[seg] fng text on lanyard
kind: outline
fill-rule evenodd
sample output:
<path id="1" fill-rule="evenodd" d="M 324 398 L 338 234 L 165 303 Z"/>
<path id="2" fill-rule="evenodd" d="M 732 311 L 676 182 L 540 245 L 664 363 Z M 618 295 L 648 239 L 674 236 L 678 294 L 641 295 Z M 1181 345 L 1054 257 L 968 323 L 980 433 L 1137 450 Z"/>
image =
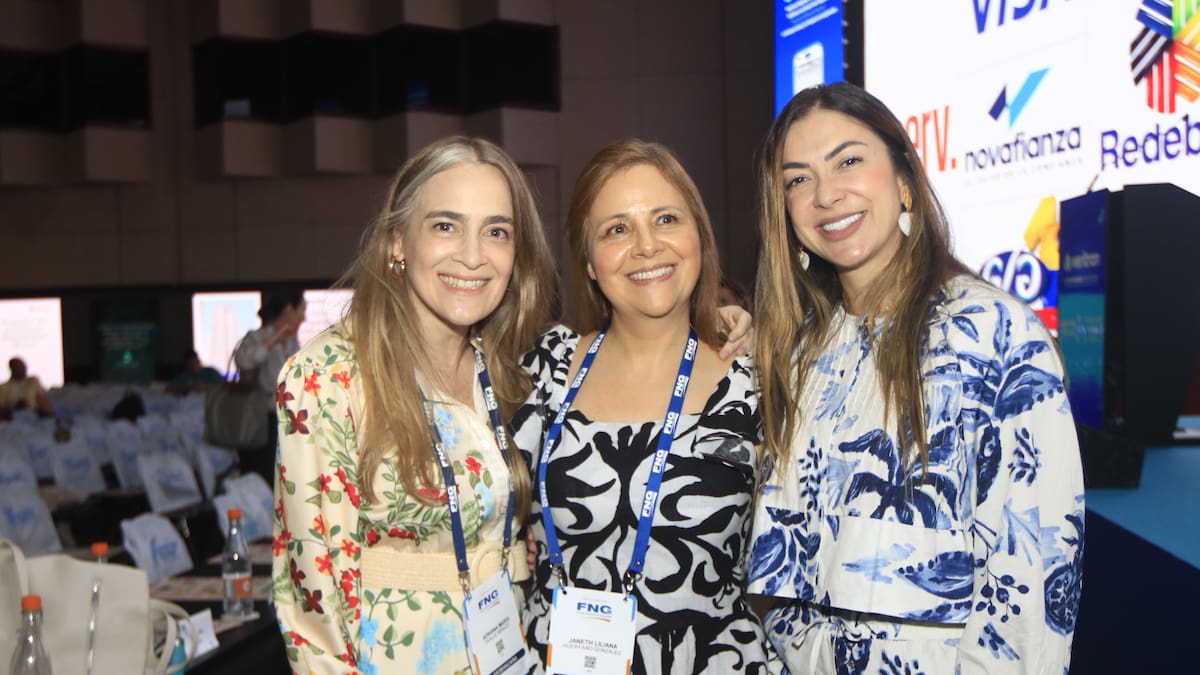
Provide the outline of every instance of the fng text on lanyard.
<path id="1" fill-rule="evenodd" d="M 435 422 L 431 404 L 422 391 L 421 397 L 427 424 L 433 441 L 435 453 L 445 482 L 451 522 L 452 536 L 460 582 L 466 595 L 472 594 L 464 531 L 460 511 L 459 496 L 452 465 Z M 509 462 L 509 446 L 505 427 L 501 418 L 496 399 L 484 361 L 479 350 L 475 348 L 474 353 L 477 376 L 484 395 L 484 400 L 498 446 L 506 462 Z M 511 471 L 509 473 L 509 494 L 503 541 L 502 563 L 507 569 L 511 542 L 514 501 Z"/>
<path id="2" fill-rule="evenodd" d="M 639 517 L 632 559 L 623 579 L 623 589 L 627 595 L 632 593 L 634 583 L 642 575 L 661 484 L 685 398 L 698 347 L 698 339 L 694 329 L 690 329 L 687 343 L 684 350 L 668 409 L 653 458 Z M 546 485 L 547 468 L 551 452 L 560 434 L 570 408 L 593 362 L 606 333 L 607 328 L 597 335 L 588 350 L 557 414 L 547 434 L 541 453 L 538 471 L 539 492 L 546 536 L 549 559 L 561 586 L 567 585 L 561 550 L 553 522 Z"/>

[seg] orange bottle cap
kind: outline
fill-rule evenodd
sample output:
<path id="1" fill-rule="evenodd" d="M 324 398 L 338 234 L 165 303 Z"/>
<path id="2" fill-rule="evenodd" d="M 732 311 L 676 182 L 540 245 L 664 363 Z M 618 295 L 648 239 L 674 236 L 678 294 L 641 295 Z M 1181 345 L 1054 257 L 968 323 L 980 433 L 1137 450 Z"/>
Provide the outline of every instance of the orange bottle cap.
<path id="1" fill-rule="evenodd" d="M 21 607 L 22 611 L 37 611 L 42 609 L 42 598 L 38 595 L 26 595 L 21 598 Z"/>
<path id="2" fill-rule="evenodd" d="M 240 519 L 242 514 L 240 508 L 235 507 L 231 508 L 227 511 L 227 515 L 229 519 Z"/>
<path id="3" fill-rule="evenodd" d="M 109 552 L 109 546 L 107 542 L 102 541 L 98 541 L 91 544 L 91 554 L 96 557 L 107 556 Z"/>

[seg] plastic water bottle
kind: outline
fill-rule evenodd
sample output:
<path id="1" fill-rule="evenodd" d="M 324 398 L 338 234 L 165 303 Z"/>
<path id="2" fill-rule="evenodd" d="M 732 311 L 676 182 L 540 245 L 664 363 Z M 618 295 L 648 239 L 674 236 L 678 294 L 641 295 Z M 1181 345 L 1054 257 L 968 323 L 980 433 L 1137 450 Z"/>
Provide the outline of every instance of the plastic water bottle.
<path id="1" fill-rule="evenodd" d="M 85 657 L 85 675 L 93 675 L 94 671 L 95 649 L 95 636 L 97 631 L 100 605 L 101 579 L 97 577 L 92 580 L 91 599 L 88 623 L 87 645 Z M 91 552 L 97 564 L 103 564 L 107 563 L 109 548 L 106 541 L 98 541 L 91 544 Z"/>
<path id="2" fill-rule="evenodd" d="M 232 507 L 227 513 L 229 528 L 222 560 L 222 575 L 224 583 L 224 619 L 246 619 L 253 617 L 252 576 L 252 564 L 249 554 L 248 546 L 241 528 L 241 509 Z"/>
<path id="3" fill-rule="evenodd" d="M 8 672 L 12 675 L 52 675 L 50 661 L 42 637 L 42 606 L 41 597 L 37 595 L 28 595 L 21 598 L 22 620 L 18 633 L 18 641 L 11 658 Z"/>

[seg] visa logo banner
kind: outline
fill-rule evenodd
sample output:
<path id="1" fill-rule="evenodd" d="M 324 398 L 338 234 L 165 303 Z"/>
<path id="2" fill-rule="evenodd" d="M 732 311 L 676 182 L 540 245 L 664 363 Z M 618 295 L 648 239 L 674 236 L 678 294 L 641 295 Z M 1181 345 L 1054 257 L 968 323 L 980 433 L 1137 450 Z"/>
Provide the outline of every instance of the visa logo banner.
<path id="1" fill-rule="evenodd" d="M 973 0 L 977 34 L 983 34 L 993 23 L 997 27 L 1005 25 L 1006 20 L 1018 21 L 1028 18 L 1035 10 L 1045 10 L 1049 4 L 1051 0 L 1027 0 L 1023 2 L 1019 0 Z"/>

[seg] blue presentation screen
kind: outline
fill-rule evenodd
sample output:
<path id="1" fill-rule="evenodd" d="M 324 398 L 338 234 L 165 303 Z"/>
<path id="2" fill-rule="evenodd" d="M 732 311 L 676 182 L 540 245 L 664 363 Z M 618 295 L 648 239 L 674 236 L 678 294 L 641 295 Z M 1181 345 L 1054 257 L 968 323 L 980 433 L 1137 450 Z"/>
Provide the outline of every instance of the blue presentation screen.
<path id="1" fill-rule="evenodd" d="M 775 0 L 775 109 L 776 115 L 797 91 L 814 85 L 844 80 L 843 48 L 842 0 Z"/>
<path id="2" fill-rule="evenodd" d="M 1059 338 L 1069 377 L 1068 397 L 1076 420 L 1098 429 L 1104 428 L 1104 381 L 1106 261 L 1108 253 L 1106 243 L 1108 190 L 1100 190 L 1063 202 L 1061 209 L 1060 249 L 1062 264 L 1060 275 L 1061 294 L 1059 305 Z"/>

